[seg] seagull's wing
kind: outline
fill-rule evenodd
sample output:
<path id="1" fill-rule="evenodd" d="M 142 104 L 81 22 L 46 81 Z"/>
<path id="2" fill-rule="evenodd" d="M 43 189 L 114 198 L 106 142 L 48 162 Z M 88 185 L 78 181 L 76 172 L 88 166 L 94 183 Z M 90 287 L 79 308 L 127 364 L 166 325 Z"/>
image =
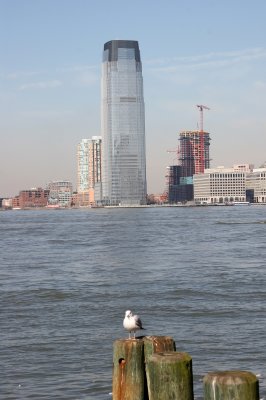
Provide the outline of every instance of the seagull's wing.
<path id="1" fill-rule="evenodd" d="M 142 323 L 140 317 L 137 315 L 134 316 L 135 322 L 136 324 L 139 329 L 145 329 L 142 327 Z"/>

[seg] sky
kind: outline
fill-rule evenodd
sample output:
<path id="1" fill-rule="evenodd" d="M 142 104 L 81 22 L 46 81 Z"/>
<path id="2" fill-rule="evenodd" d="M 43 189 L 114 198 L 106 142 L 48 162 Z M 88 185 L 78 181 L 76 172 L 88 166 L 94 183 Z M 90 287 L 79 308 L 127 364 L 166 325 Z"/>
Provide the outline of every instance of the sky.
<path id="1" fill-rule="evenodd" d="M 102 54 L 104 42 L 115 39 L 137 40 L 140 47 L 143 71 L 146 127 L 146 145 L 148 193 L 162 193 L 165 188 L 167 166 L 176 162 L 179 132 L 185 130 L 197 130 L 200 118 L 197 104 L 207 105 L 211 110 L 204 110 L 204 130 L 210 132 L 211 140 L 210 154 L 212 167 L 223 165 L 229 167 L 237 163 L 250 163 L 259 168 L 266 160 L 266 26 L 265 22 L 266 0 L 141 0 L 0 0 L 0 197 L 16 196 L 20 190 L 36 187 L 45 187 L 52 180 L 70 179 L 76 189 L 76 148 L 81 139 L 101 134 L 100 87 Z"/>

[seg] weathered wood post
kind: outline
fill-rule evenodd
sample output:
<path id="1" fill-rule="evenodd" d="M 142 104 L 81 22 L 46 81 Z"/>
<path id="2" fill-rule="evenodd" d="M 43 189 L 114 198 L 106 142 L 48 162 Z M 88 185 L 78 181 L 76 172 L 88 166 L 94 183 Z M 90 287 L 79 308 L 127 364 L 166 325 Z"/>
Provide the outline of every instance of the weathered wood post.
<path id="1" fill-rule="evenodd" d="M 213 372 L 209 373 L 205 376 L 203 380 L 204 392 L 204 400 L 259 400 L 259 385 L 257 377 L 253 373 L 245 371 L 224 371 L 220 372 Z"/>
<path id="2" fill-rule="evenodd" d="M 178 352 L 164 352 L 162 353 L 155 353 L 148 358 L 146 365 L 146 369 L 148 390 L 149 400 L 193 400 L 193 386 L 192 363 L 192 359 L 189 354 Z"/>
<path id="3" fill-rule="evenodd" d="M 168 336 L 147 336 L 134 339 L 120 339 L 115 341 L 113 347 L 113 400 L 148 400 L 147 384 L 145 367 L 146 363 L 150 356 L 156 352 L 173 351 L 176 349 L 174 340 Z"/>
<path id="4" fill-rule="evenodd" d="M 144 351 L 145 361 L 147 361 L 149 357 L 150 356 L 155 353 L 163 352 L 174 351 L 176 350 L 176 346 L 174 341 L 172 337 L 166 336 L 147 336 L 143 338 L 144 342 Z"/>
<path id="5" fill-rule="evenodd" d="M 144 387 L 145 377 L 144 354 L 144 343 L 142 339 L 121 339 L 114 342 L 113 351 L 113 400 L 145 400 Z"/>

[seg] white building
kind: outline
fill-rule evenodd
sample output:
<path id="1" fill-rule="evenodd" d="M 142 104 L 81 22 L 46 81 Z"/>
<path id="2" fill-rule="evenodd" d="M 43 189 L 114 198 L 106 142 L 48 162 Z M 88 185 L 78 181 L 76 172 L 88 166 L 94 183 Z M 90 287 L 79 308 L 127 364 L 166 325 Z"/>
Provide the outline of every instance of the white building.
<path id="1" fill-rule="evenodd" d="M 218 167 L 213 169 L 206 169 L 203 174 L 198 174 L 193 176 L 194 190 L 194 200 L 196 204 L 223 204 L 237 202 L 246 202 L 246 175 L 251 172 L 252 167 L 248 164 L 238 164 L 240 165 L 235 165 L 231 168 Z"/>
<path id="2" fill-rule="evenodd" d="M 102 192 L 104 205 L 138 205 L 146 203 L 146 164 L 145 141 L 145 117 L 143 89 L 142 67 L 138 42 L 130 40 L 113 40 L 104 44 L 102 71 L 102 94 L 101 104 L 103 152 L 102 163 Z"/>
<path id="3" fill-rule="evenodd" d="M 73 189 L 72 187 L 72 183 L 68 181 L 54 181 L 49 183 L 48 187 L 49 191 L 48 206 L 70 207 L 71 205 Z"/>
<path id="4" fill-rule="evenodd" d="M 12 198 L 5 198 L 3 199 L 2 200 L 2 208 L 12 208 Z"/>
<path id="5" fill-rule="evenodd" d="M 88 191 L 89 187 L 89 139 L 82 139 L 80 143 L 78 144 L 77 149 L 77 189 L 78 193 Z"/>
<path id="6" fill-rule="evenodd" d="M 266 203 L 266 167 L 264 168 L 253 169 L 253 171 L 247 174 L 246 179 L 246 185 L 248 196 L 250 197 L 250 201 L 256 203 Z"/>
<path id="7" fill-rule="evenodd" d="M 102 168 L 101 164 L 102 158 L 102 140 L 100 136 L 92 136 L 92 139 L 82 139 L 77 148 L 77 181 L 78 203 L 83 206 L 95 204 L 95 202 L 99 203 L 101 200 L 101 189 L 102 181 L 101 183 Z"/>

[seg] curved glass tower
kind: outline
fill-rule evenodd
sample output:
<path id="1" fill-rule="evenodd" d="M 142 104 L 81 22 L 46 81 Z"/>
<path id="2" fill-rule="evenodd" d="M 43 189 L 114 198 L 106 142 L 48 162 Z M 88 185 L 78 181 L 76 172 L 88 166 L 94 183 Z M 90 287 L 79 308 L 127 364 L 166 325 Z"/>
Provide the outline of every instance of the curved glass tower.
<path id="1" fill-rule="evenodd" d="M 105 43 L 103 55 L 101 96 L 102 140 L 103 151 L 102 166 L 102 202 L 106 205 L 137 205 L 146 204 L 146 165 L 145 142 L 145 120 L 142 69 L 138 41 L 115 40 Z"/>

